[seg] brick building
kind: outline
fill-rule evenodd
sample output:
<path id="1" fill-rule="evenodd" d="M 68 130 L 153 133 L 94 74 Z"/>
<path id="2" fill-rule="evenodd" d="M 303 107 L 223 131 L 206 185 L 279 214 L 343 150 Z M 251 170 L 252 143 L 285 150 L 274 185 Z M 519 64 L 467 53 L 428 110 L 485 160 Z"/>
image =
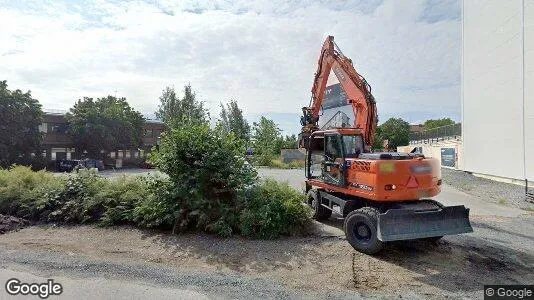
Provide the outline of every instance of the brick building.
<path id="1" fill-rule="evenodd" d="M 43 118 L 43 123 L 39 126 L 39 130 L 43 133 L 43 154 L 46 159 L 50 161 L 54 161 L 64 159 L 79 159 L 86 158 L 84 153 L 76 150 L 74 142 L 68 133 L 68 124 L 65 118 L 65 112 L 59 111 L 49 111 L 44 113 Z M 150 152 L 153 147 L 157 145 L 158 140 L 165 127 L 162 122 L 154 120 L 146 120 L 142 146 L 138 149 L 119 149 L 106 155 L 110 162 L 115 163 L 115 161 L 120 160 L 119 164 L 126 163 L 131 163 L 135 164 L 143 161 L 146 157 L 146 153 Z"/>

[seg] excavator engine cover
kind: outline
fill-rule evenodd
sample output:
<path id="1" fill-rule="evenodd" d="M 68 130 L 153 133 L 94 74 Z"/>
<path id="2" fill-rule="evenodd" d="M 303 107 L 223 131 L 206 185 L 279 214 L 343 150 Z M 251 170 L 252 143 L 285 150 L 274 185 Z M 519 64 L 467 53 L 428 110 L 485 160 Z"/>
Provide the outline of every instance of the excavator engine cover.
<path id="1" fill-rule="evenodd" d="M 473 232 L 469 219 L 469 209 L 464 207 L 463 205 L 446 207 L 435 201 L 431 200 L 420 200 L 422 201 L 403 203 L 378 215 L 378 239 L 384 241 L 407 240 Z"/>

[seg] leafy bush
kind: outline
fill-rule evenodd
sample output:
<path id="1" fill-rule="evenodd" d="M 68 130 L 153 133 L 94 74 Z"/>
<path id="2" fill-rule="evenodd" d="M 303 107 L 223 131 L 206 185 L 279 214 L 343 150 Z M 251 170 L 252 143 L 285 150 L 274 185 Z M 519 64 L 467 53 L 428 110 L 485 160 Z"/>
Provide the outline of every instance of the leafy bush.
<path id="1" fill-rule="evenodd" d="M 8 170 L 0 170 L 0 214 L 9 214 L 35 221 L 69 223 L 92 223 L 105 226 L 128 223 L 146 228 L 158 228 L 180 232 L 188 230 L 197 230 L 215 233 L 224 237 L 239 233 L 249 237 L 272 238 L 296 233 L 305 229 L 310 219 L 307 207 L 302 204 L 303 196 L 287 185 L 271 180 L 258 183 L 255 171 L 237 155 L 238 148 L 216 138 L 208 138 L 201 133 L 196 138 L 180 131 L 180 137 L 187 136 L 182 145 L 177 141 L 168 140 L 163 148 L 156 156 L 172 175 L 168 177 L 122 177 L 115 179 L 106 179 L 91 171 L 83 171 L 67 176 L 58 176 L 42 171 L 34 172 L 28 167 L 16 166 Z M 169 165 L 175 157 L 186 156 L 185 149 L 189 149 L 201 159 L 191 159 L 191 165 L 177 163 L 179 167 Z M 205 166 L 211 173 L 198 167 Z"/>
<path id="2" fill-rule="evenodd" d="M 264 153 L 254 157 L 254 164 L 257 166 L 264 166 L 271 167 L 276 156 L 268 153 Z"/>
<path id="3" fill-rule="evenodd" d="M 300 160 L 289 162 L 291 163 L 284 163 L 280 157 L 276 158 L 276 156 L 272 155 L 265 155 L 263 154 L 258 156 L 254 158 L 254 163 L 256 166 L 260 166 L 281 169 L 297 169 L 304 168 L 305 162 Z"/>
<path id="4" fill-rule="evenodd" d="M 282 235 L 294 234 L 300 231 L 304 231 L 309 224 L 310 218 L 310 213 L 309 208 L 303 205 L 304 195 L 291 188 L 287 183 L 279 183 L 273 180 L 267 180 L 249 190 L 246 194 L 245 207 L 242 212 L 240 217 L 242 234 L 246 236 L 272 239 Z"/>
<path id="5" fill-rule="evenodd" d="M 134 208 L 132 216 L 135 223 L 142 227 L 170 229 L 174 225 L 180 210 L 178 199 L 175 198 L 173 192 L 173 186 L 168 179 L 160 178 L 149 178 L 147 181 L 149 195 L 139 202 L 135 208 Z"/>
<path id="6" fill-rule="evenodd" d="M 150 190 L 151 185 L 149 178 L 139 177 L 123 177 L 107 180 L 90 171 L 81 170 L 78 174 L 66 177 L 54 175 L 43 171 L 33 172 L 27 167 L 17 166 L 9 170 L 0 170 L 0 213 L 15 215 L 36 221 L 74 223 L 82 223 L 95 222 L 105 225 L 134 222 L 134 209 L 139 203 L 153 194 Z"/>
<path id="7" fill-rule="evenodd" d="M 99 221 L 103 225 L 109 225 L 135 222 L 135 210 L 140 203 L 154 196 L 153 190 L 154 186 L 153 181 L 157 180 L 151 177 L 123 176 L 116 179 L 112 179 L 108 180 L 106 185 L 97 193 L 93 197 L 88 198 L 84 206 L 86 216 L 92 221 Z"/>
<path id="8" fill-rule="evenodd" d="M 288 169 L 290 165 L 283 163 L 281 159 L 274 159 L 270 161 L 269 165 L 267 165 L 268 167 L 282 169 Z"/>
<path id="9" fill-rule="evenodd" d="M 191 229 L 197 229 L 209 232 L 213 232 L 223 235 L 228 235 L 237 229 L 238 217 L 241 205 L 237 196 L 238 192 L 253 184 L 256 180 L 257 176 L 256 170 L 246 162 L 243 156 L 244 150 L 243 144 L 231 134 L 224 134 L 219 130 L 212 130 L 206 125 L 194 125 L 186 128 L 177 128 L 165 133 L 158 151 L 152 158 L 152 162 L 168 175 L 172 183 L 167 196 L 171 199 L 171 203 L 178 202 L 177 206 L 179 210 L 175 212 L 174 231 L 183 231 Z"/>
<path id="10" fill-rule="evenodd" d="M 289 168 L 294 169 L 304 169 L 305 167 L 305 161 L 303 160 L 296 160 L 289 163 Z"/>
<path id="11" fill-rule="evenodd" d="M 14 166 L 10 169 L 0 169 L 0 213 L 15 215 L 20 215 L 21 208 L 28 203 L 30 203 L 36 199 L 41 195 L 62 186 L 63 182 L 62 178 L 56 178 L 53 174 L 43 171 L 34 172 L 29 167 L 19 166 Z"/>
<path id="12" fill-rule="evenodd" d="M 38 216 L 38 219 L 44 221 L 56 221 L 70 223 L 82 223 L 96 220 L 88 212 L 85 208 L 89 200 L 94 198 L 97 193 L 105 188 L 107 184 L 104 178 L 100 177 L 96 173 L 88 171 L 80 171 L 77 175 L 68 177 L 61 189 L 52 190 L 41 198 L 33 205 L 28 205 L 27 207 L 32 216 Z"/>

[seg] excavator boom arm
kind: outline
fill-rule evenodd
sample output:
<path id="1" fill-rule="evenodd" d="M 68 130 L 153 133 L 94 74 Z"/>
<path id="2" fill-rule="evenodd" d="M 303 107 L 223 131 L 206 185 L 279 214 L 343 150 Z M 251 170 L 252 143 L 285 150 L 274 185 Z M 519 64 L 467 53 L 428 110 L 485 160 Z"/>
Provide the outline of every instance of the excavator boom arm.
<path id="1" fill-rule="evenodd" d="M 371 88 L 364 78 L 355 70 L 350 59 L 344 56 L 335 43 L 333 36 L 328 36 L 323 45 L 319 59 L 317 72 L 316 72 L 312 89 L 312 99 L 309 107 L 303 108 L 304 116 L 302 123 L 303 127 L 302 133 L 308 132 L 310 133 L 318 129 L 317 125 L 323 100 L 327 82 L 330 71 L 334 72 L 346 94 L 348 102 L 352 105 L 353 112 L 355 117 L 354 127 L 362 130 L 366 146 L 371 147 L 373 144 L 374 135 L 376 130 L 377 118 L 376 103 L 371 93 Z"/>

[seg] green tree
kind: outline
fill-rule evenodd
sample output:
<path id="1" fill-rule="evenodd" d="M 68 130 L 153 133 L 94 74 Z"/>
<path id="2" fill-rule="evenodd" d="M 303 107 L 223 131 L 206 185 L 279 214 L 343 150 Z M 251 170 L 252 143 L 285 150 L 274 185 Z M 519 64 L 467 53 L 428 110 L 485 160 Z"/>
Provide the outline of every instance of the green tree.
<path id="1" fill-rule="evenodd" d="M 266 117 L 262 116 L 259 122 L 253 122 L 253 132 L 252 136 L 255 153 L 261 155 L 268 155 L 270 156 L 279 154 L 279 149 L 277 146 L 280 136 L 281 131 L 273 120 L 265 118 Z"/>
<path id="2" fill-rule="evenodd" d="M 388 149 L 395 149 L 400 146 L 408 145 L 410 137 L 410 128 L 409 123 L 405 121 L 400 118 L 391 118 L 379 126 L 378 133 L 379 131 L 379 136 L 376 143 L 375 141 L 375 146 L 382 146 L 377 144 L 377 142 L 388 140 Z"/>
<path id="3" fill-rule="evenodd" d="M 424 126 L 424 130 L 427 130 L 435 128 L 444 126 L 451 125 L 455 124 L 455 123 L 452 119 L 448 118 L 442 118 L 440 119 L 430 119 L 426 121 L 425 122 L 423 126 Z"/>
<path id="4" fill-rule="evenodd" d="M 383 149 L 384 138 L 382 132 L 382 130 L 380 126 L 377 126 L 375 134 L 374 141 L 373 149 Z"/>
<path id="5" fill-rule="evenodd" d="M 96 99 L 85 97 L 78 101 L 66 116 L 66 118 L 69 124 L 70 132 L 76 142 L 76 151 L 87 151 L 91 157 L 101 157 L 101 150 L 107 151 L 114 151 L 118 149 L 137 149 L 142 143 L 143 132 L 145 121 L 142 115 L 129 106 L 125 98 L 117 98 L 112 96 Z"/>
<path id="6" fill-rule="evenodd" d="M 232 132 L 234 136 L 248 143 L 250 139 L 250 126 L 247 121 L 243 116 L 243 112 L 238 106 L 237 102 L 234 100 L 230 100 L 230 102 L 226 104 L 226 108 L 221 102 L 221 108 L 220 119 L 218 123 L 224 133 Z"/>
<path id="7" fill-rule="evenodd" d="M 196 94 L 192 89 L 190 84 L 184 86 L 184 96 L 180 99 L 177 95 L 173 87 L 166 87 L 159 99 L 160 103 L 158 109 L 155 113 L 158 118 L 164 122 L 167 127 L 172 128 L 202 124 L 209 124 L 209 113 L 204 107 L 204 102 L 196 100 Z"/>
<path id="8" fill-rule="evenodd" d="M 32 97 L 30 91 L 24 93 L 20 90 L 10 91 L 6 81 L 0 81 L 0 167 L 6 167 L 14 163 L 27 164 L 32 162 L 32 153 L 36 153 L 37 157 L 41 156 L 41 141 L 42 137 L 38 128 L 42 121 L 42 113 L 41 106 L 38 101 Z"/>
<path id="9" fill-rule="evenodd" d="M 297 145 L 298 140 L 296 135 L 294 133 L 293 135 L 289 135 L 281 136 L 280 137 L 277 142 L 277 151 L 279 154 L 280 150 L 281 149 L 296 149 L 298 148 Z"/>

